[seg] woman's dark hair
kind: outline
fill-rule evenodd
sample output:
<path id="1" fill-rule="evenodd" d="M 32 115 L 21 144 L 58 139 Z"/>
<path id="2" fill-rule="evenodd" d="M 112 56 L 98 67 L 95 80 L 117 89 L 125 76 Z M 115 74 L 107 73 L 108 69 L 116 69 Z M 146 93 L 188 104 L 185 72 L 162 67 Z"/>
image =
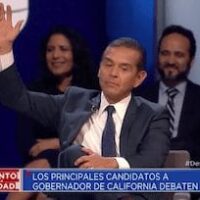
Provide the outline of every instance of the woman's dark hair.
<path id="1" fill-rule="evenodd" d="M 57 80 L 55 76 L 48 70 L 46 59 L 46 51 L 48 42 L 51 36 L 57 34 L 61 34 L 67 38 L 70 42 L 72 48 L 73 58 L 73 63 L 74 63 L 72 71 L 72 85 L 88 88 L 96 88 L 96 84 L 94 82 L 94 76 L 92 72 L 93 63 L 90 56 L 89 49 L 87 48 L 85 43 L 78 33 L 71 29 L 61 26 L 59 26 L 52 29 L 45 38 L 42 43 L 42 54 L 41 52 L 42 59 L 41 57 L 42 63 L 42 75 L 44 79 L 47 84 L 56 84 Z"/>

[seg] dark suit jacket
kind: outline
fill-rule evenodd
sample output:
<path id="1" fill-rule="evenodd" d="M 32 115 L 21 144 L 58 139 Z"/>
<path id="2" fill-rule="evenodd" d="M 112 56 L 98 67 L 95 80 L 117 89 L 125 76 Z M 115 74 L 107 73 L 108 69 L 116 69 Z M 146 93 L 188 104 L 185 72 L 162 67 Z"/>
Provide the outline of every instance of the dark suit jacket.
<path id="1" fill-rule="evenodd" d="M 200 86 L 196 84 L 195 84 L 188 80 L 187 83 L 186 89 L 185 96 L 183 103 L 178 130 L 178 134 L 177 137 L 172 139 L 171 142 L 171 149 L 178 149 L 176 150 L 184 149 L 189 151 L 191 155 L 191 159 L 194 160 L 200 161 Z M 140 95 L 149 100 L 154 102 L 158 102 L 159 86 L 159 81 L 154 84 L 144 90 L 146 91 L 141 92 Z"/>
<path id="2" fill-rule="evenodd" d="M 51 127 L 59 132 L 61 145 L 63 151 L 72 143 L 82 126 L 89 118 L 96 108 L 98 109 L 100 102 L 100 95 L 99 91 L 83 89 L 84 88 L 73 87 L 69 88 L 64 95 L 56 95 L 56 96 L 32 92 L 27 91 L 18 74 L 14 66 L 13 66 L 8 69 L 0 73 L 0 101 L 5 105 L 17 111 L 22 112 L 40 121 L 43 125 Z M 168 115 L 165 109 L 157 104 L 148 101 L 140 97 L 132 97 L 126 113 L 122 127 L 120 138 L 120 153 L 129 163 L 132 168 L 142 168 L 161 167 L 165 159 L 169 149 L 169 130 Z"/>

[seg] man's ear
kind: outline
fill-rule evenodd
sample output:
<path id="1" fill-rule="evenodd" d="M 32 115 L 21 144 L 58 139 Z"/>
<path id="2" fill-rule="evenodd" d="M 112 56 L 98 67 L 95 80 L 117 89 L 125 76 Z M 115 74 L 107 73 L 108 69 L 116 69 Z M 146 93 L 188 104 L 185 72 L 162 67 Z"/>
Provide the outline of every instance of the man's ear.
<path id="1" fill-rule="evenodd" d="M 191 59 L 190 64 L 190 69 L 192 65 L 193 67 L 194 62 L 194 59 L 195 58 Z"/>
<path id="2" fill-rule="evenodd" d="M 98 76 L 99 79 L 100 76 L 100 68 L 99 68 L 97 76 Z"/>
<path id="3" fill-rule="evenodd" d="M 97 76 L 98 76 L 99 79 L 101 72 L 101 61 L 100 63 Z"/>
<path id="4" fill-rule="evenodd" d="M 136 78 L 134 82 L 133 87 L 135 88 L 141 85 L 147 76 L 147 72 L 145 70 L 142 70 L 138 71 Z"/>

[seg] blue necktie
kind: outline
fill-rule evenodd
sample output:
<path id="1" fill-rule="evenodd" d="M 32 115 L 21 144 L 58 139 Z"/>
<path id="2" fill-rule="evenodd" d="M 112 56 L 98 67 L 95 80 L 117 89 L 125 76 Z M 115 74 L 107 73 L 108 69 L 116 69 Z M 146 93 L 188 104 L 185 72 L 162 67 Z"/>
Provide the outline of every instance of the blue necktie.
<path id="1" fill-rule="evenodd" d="M 108 115 L 107 114 L 107 119 L 104 130 L 103 129 L 102 142 L 102 156 L 107 157 L 112 157 L 116 156 L 116 151 L 115 134 L 115 126 L 112 115 L 115 111 L 115 110 L 114 106 L 107 106 L 105 110 L 106 110 Z"/>

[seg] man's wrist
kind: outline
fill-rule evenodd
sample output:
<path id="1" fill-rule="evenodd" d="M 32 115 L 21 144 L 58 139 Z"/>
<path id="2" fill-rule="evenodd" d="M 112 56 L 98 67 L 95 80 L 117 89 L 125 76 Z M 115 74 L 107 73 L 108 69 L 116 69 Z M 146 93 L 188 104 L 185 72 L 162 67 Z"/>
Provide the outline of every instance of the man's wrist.
<path id="1" fill-rule="evenodd" d="M 105 168 L 119 168 L 117 160 L 113 157 L 108 158 L 110 157 L 106 157 L 106 164 L 107 162 L 106 166 L 108 166 Z"/>
<path id="2" fill-rule="evenodd" d="M 0 45 L 0 56 L 8 53 L 12 51 L 12 43 L 5 42 L 7 43 L 5 44 L 3 44 L 3 41 Z"/>

